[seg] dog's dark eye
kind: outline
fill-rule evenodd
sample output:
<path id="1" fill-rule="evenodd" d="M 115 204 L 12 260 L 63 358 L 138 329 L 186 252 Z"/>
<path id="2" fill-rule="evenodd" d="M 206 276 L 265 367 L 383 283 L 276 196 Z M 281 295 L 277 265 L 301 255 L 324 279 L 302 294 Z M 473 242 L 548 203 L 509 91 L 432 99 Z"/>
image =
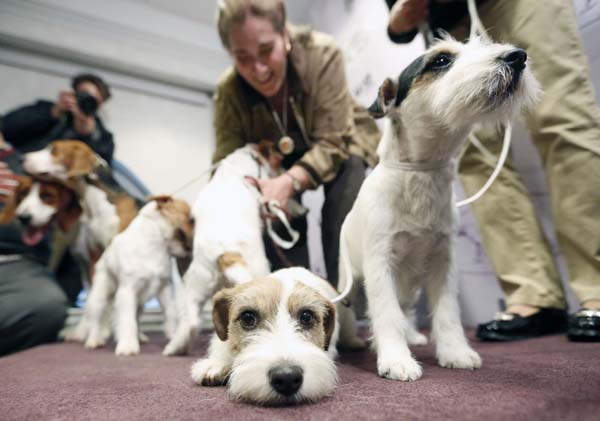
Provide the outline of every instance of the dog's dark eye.
<path id="1" fill-rule="evenodd" d="M 241 326 L 245 329 L 248 330 L 254 329 L 256 327 L 258 320 L 257 314 L 253 311 L 245 311 L 243 312 L 242 312 L 239 318 Z"/>
<path id="2" fill-rule="evenodd" d="M 309 328 L 313 326 L 315 322 L 315 316 L 313 312 L 309 310 L 302 310 L 299 315 L 298 319 L 301 325 L 306 328 Z"/>
<path id="3" fill-rule="evenodd" d="M 447 54 L 441 54 L 437 56 L 436 56 L 431 63 L 431 67 L 435 69 L 442 69 L 448 66 L 452 61 L 452 57 Z"/>

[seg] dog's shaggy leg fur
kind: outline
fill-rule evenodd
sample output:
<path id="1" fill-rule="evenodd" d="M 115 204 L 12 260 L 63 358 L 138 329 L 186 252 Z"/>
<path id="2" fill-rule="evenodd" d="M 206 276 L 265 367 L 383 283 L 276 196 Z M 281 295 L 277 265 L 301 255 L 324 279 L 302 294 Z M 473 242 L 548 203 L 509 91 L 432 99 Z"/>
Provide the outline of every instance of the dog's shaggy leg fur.
<path id="1" fill-rule="evenodd" d="M 208 301 L 217 288 L 218 282 L 218 277 L 211 273 L 203 264 L 193 261 L 184 276 L 184 287 L 177 297 L 178 305 L 180 311 L 179 318 L 179 322 L 172 338 L 163 351 L 163 355 L 168 356 L 187 354 L 192 343 L 192 339 L 196 336 L 200 328 L 200 320 L 199 315 L 200 305 Z"/>
<path id="2" fill-rule="evenodd" d="M 227 382 L 227 378 L 232 368 L 233 360 L 229 347 L 226 341 L 221 341 L 215 333 L 211 340 L 208 353 L 208 357 L 197 361 L 193 365 L 191 369 L 191 376 L 194 382 L 199 385 L 208 386 L 219 386 L 223 385 Z"/>
<path id="3" fill-rule="evenodd" d="M 397 298 L 395 273 L 389 262 L 379 258 L 387 254 L 371 254 L 365 262 L 365 279 L 366 293 L 369 304 L 369 313 L 373 328 L 373 345 L 377 351 L 377 366 L 379 375 L 386 378 L 395 380 L 410 381 L 420 378 L 422 373 L 421 367 L 411 354 L 406 342 L 406 331 L 408 330 L 409 322 L 399 304 Z"/>

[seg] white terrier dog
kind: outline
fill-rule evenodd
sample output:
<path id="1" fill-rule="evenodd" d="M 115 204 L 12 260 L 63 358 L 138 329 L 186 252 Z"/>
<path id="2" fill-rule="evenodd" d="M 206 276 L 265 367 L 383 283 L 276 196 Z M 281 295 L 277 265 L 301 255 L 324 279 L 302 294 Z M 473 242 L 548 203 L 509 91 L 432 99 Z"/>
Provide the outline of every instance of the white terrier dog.
<path id="1" fill-rule="evenodd" d="M 412 328 L 406 316 L 421 288 L 425 289 L 432 314 L 432 338 L 436 343 L 436 354 L 441 367 L 472 369 L 482 366 L 480 357 L 468 344 L 461 325 L 457 295 L 457 279 L 453 250 L 458 216 L 455 205 L 452 185 L 456 172 L 455 159 L 475 123 L 498 123 L 508 120 L 523 107 L 534 104 L 539 86 L 526 66 L 527 53 L 510 45 L 485 43 L 476 38 L 464 45 L 449 38 L 437 43 L 407 67 L 396 80 L 387 79 L 381 87 L 377 101 L 369 109 L 377 117 L 388 116 L 378 152 L 380 162 L 363 184 L 352 210 L 347 216 L 342 228 L 340 281 L 345 282 L 348 266 L 354 279 L 364 279 L 373 334 L 373 345 L 377 353 L 377 366 L 379 375 L 386 378 L 405 381 L 418 379 L 422 373 L 421 367 L 411 354 L 406 342 L 421 343 L 426 339 Z M 345 252 L 347 265 L 343 264 Z"/>
<path id="2" fill-rule="evenodd" d="M 140 352 L 139 340 L 140 334 L 137 323 L 138 316 L 147 300 L 157 296 L 165 313 L 167 329 L 174 330 L 176 313 L 170 288 L 172 269 L 171 256 L 184 257 L 191 255 L 193 227 L 189 205 L 181 200 L 174 199 L 169 196 L 157 196 L 149 199 L 149 203 L 143 207 L 126 230 L 116 236 L 104 252 L 97 264 L 92 285 L 83 316 L 78 325 L 66 336 L 66 340 L 85 341 L 85 348 L 96 348 L 105 344 L 107 338 L 102 325 L 114 296 L 115 315 L 114 319 L 117 344 L 115 354 L 120 355 L 134 355 Z"/>
<path id="3" fill-rule="evenodd" d="M 214 296 L 213 319 L 216 333 L 211 342 L 207 359 L 198 360 L 191 368 L 192 379 L 198 384 L 209 386 L 228 384 L 229 393 L 235 399 L 262 404 L 288 404 L 306 401 L 314 401 L 332 393 L 337 383 L 337 375 L 334 360 L 337 354 L 336 345 L 341 328 L 348 325 L 353 328 L 352 309 L 342 305 L 334 306 L 329 300 L 337 295 L 335 289 L 325 280 L 302 268 L 290 268 L 277 271 L 267 277 L 220 291 Z"/>
<path id="4" fill-rule="evenodd" d="M 173 355 L 187 353 L 193 338 L 200 328 L 199 311 L 218 289 L 266 276 L 271 271 L 265 252 L 262 238 L 263 228 L 260 212 L 260 194 L 244 177 L 270 178 L 277 174 L 267 160 L 268 151 L 260 150 L 258 146 L 250 144 L 238 149 L 221 161 L 211 180 L 200 193 L 193 207 L 193 214 L 196 222 L 193 258 L 191 265 L 184 275 L 184 295 L 177 300 L 180 307 L 180 320 L 175 334 L 163 351 L 163 355 Z"/>

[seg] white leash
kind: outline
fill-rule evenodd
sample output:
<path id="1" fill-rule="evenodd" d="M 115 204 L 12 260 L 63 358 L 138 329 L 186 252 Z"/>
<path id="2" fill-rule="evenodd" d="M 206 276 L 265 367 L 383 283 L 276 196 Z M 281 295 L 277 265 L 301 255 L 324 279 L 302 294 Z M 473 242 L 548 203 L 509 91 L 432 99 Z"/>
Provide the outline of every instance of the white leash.
<path id="1" fill-rule="evenodd" d="M 490 177 L 479 191 L 473 195 L 456 203 L 457 208 L 470 204 L 482 197 L 485 192 L 489 189 L 498 176 L 509 154 L 512 134 L 512 123 L 508 120 L 505 124 L 505 131 L 502 150 L 495 167 Z M 353 286 L 353 282 L 351 262 L 346 247 L 346 240 L 340 237 L 340 255 L 347 280 L 345 288 L 338 296 L 331 300 L 332 303 L 337 303 L 345 299 L 350 293 Z M 476 6 L 475 0 L 467 0 L 469 13 L 471 20 L 471 26 L 469 38 L 471 39 L 478 35 L 486 40 L 491 41 L 479 17 Z M 397 163 L 382 162 L 383 165 L 393 168 L 409 171 L 430 171 L 443 168 L 443 164 L 435 163 L 430 164 L 408 163 L 401 162 Z M 434 40 L 433 34 L 427 21 L 419 26 L 419 30 L 425 39 L 426 45 L 429 46 Z M 471 133 L 469 138 L 479 150 L 485 150 L 486 157 L 494 159 L 493 155 L 477 140 L 475 136 Z"/>

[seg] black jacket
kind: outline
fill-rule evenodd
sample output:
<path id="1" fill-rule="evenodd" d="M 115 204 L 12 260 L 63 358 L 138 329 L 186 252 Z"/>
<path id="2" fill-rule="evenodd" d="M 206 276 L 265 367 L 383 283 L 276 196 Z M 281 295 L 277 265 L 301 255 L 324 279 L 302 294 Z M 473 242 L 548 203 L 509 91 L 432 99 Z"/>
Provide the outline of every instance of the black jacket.
<path id="1" fill-rule="evenodd" d="M 47 146 L 50 142 L 60 139 L 76 139 L 84 142 L 89 146 L 99 155 L 110 164 L 113 158 L 114 148 L 113 136 L 104 126 L 100 118 L 96 116 L 96 130 L 91 135 L 85 136 L 79 134 L 73 129 L 72 116 L 68 114 L 59 119 L 52 118 L 51 111 L 54 104 L 48 101 L 41 100 L 34 104 L 25 106 L 9 112 L 0 119 L 0 129 L 6 140 L 16 148 L 19 152 L 24 153 L 41 149 Z"/>
<path id="2" fill-rule="evenodd" d="M 449 33 L 455 25 L 468 15 L 467 1 L 461 1 L 439 2 L 435 0 L 430 0 L 428 20 L 429 24 L 433 31 L 435 36 L 439 38 L 439 28 Z M 400 34 L 391 33 L 388 27 L 388 35 L 391 41 L 398 43 L 407 43 L 412 41 L 418 32 L 417 29 Z M 390 10 L 397 0 L 385 0 Z M 478 6 L 487 0 L 477 0 Z"/>

